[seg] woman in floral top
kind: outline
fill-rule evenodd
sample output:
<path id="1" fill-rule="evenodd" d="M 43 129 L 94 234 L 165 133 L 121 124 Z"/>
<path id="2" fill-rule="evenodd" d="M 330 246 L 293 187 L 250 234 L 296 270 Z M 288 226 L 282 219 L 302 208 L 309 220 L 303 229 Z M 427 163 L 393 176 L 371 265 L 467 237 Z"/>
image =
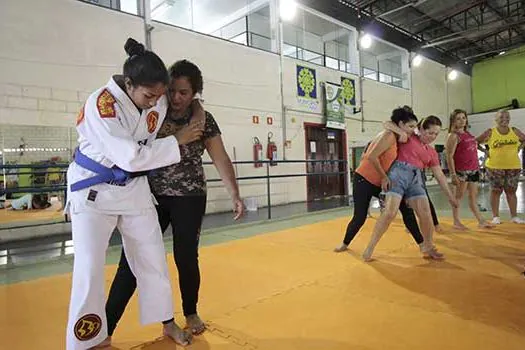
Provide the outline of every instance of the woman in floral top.
<path id="1" fill-rule="evenodd" d="M 195 125 L 197 123 L 203 124 L 203 135 L 200 140 L 180 146 L 181 158 L 179 163 L 153 171 L 149 176 L 150 186 L 158 202 L 157 210 L 162 231 L 164 232 L 171 223 L 173 231 L 173 248 L 175 261 L 179 275 L 179 284 L 182 297 L 183 309 L 187 325 L 192 334 L 201 334 L 205 329 L 205 325 L 198 315 L 197 310 L 198 295 L 200 283 L 200 275 L 198 259 L 198 248 L 201 226 L 206 206 L 206 182 L 201 157 L 206 149 L 227 188 L 233 202 L 234 220 L 239 218 L 245 213 L 231 161 L 225 150 L 218 125 L 212 115 L 206 111 L 204 122 L 193 117 L 191 105 L 193 100 L 200 97 L 203 87 L 203 80 L 201 72 L 197 66 L 186 60 L 176 62 L 169 70 L 170 82 L 168 92 L 170 100 L 170 108 L 157 137 L 160 138 L 175 135 L 186 127 Z M 124 310 L 136 287 L 136 282 L 123 251 L 118 270 L 112 285 L 106 308 L 108 320 L 108 334 L 111 336 Z M 189 345 L 191 341 L 191 334 L 186 333 L 182 334 Z"/>

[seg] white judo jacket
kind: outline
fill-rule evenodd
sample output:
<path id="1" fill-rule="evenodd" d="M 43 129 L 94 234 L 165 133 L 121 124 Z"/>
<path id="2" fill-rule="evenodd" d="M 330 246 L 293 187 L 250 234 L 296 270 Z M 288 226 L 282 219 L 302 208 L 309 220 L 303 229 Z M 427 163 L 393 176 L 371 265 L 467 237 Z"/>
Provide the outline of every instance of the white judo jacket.
<path id="1" fill-rule="evenodd" d="M 117 166 L 128 172 L 144 171 L 166 166 L 180 161 L 179 145 L 175 137 L 171 136 L 157 140 L 156 135 L 166 115 L 168 104 L 166 96 L 161 97 L 156 106 L 150 109 L 140 112 L 127 95 L 111 77 L 106 86 L 99 89 L 90 95 L 78 116 L 76 129 L 79 135 L 79 149 L 86 156 L 107 167 Z M 103 183 L 81 190 L 73 192 L 69 189 L 72 183 L 97 175 L 72 162 L 67 171 L 68 188 L 66 212 L 74 213 L 86 211 L 94 211 L 103 214 L 137 214 L 154 207 L 154 199 L 146 175 L 130 179 L 125 185 L 118 185 Z"/>

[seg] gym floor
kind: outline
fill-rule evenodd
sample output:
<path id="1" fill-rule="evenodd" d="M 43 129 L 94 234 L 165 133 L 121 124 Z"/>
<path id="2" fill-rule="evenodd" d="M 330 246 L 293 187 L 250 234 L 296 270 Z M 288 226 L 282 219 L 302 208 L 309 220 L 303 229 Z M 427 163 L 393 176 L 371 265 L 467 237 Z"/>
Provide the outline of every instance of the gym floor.
<path id="1" fill-rule="evenodd" d="M 287 218 L 204 230 L 200 254 L 202 281 L 199 306 L 201 316 L 209 325 L 208 331 L 195 339 L 189 349 L 354 349 L 358 350 L 387 349 L 522 349 L 525 342 L 525 280 L 522 274 L 525 262 L 525 226 L 508 223 L 509 213 L 502 200 L 503 224 L 491 230 L 479 230 L 464 199 L 462 214 L 470 231 L 452 231 L 449 204 L 435 187 L 430 191 L 446 232 L 435 235 L 438 248 L 447 255 L 445 261 L 422 260 L 417 247 L 397 218 L 378 246 L 373 263 L 364 263 L 360 257 L 378 215 L 377 209 L 372 211 L 374 218 L 369 219 L 346 253 L 336 254 L 331 251 L 341 240 L 352 209 L 347 207 L 291 216 Z M 47 349 L 63 349 L 70 288 L 73 246 L 65 238 L 58 247 L 47 241 L 20 248 L 4 250 L 0 270 L 0 337 L 3 347 L 10 350 Z M 112 349 L 134 349 L 157 350 L 177 348 L 170 340 L 160 338 L 161 325 L 141 326 L 138 321 L 138 304 L 135 296 L 114 336 Z M 117 242 L 109 248 L 106 281 L 109 288 L 121 247 Z M 178 285 L 170 247 L 170 235 L 166 236 L 168 259 L 174 286 Z M 523 215 L 525 203 L 525 188 L 522 183 L 518 192 L 518 211 Z M 174 295 L 178 324 L 184 324 L 180 309 L 180 296 L 176 287 Z M 481 207 L 488 207 L 488 190 L 484 187 L 479 198 Z M 224 214 L 224 222 L 231 220 L 230 214 Z M 483 212 L 487 219 L 491 212 Z"/>

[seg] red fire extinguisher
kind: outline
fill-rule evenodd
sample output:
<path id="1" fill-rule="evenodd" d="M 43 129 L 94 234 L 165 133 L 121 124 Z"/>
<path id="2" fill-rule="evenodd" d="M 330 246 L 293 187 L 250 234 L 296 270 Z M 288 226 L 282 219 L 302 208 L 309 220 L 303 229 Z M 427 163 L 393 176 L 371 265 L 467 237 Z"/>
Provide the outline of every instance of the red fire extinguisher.
<path id="1" fill-rule="evenodd" d="M 263 166 L 262 159 L 263 161 L 263 147 L 260 141 L 257 137 L 253 137 L 253 152 L 254 168 L 258 168 Z"/>
<path id="2" fill-rule="evenodd" d="M 270 161 L 270 166 L 276 166 L 277 164 L 276 159 L 277 161 L 277 145 L 270 139 L 273 137 L 273 133 L 269 131 L 268 135 L 267 152 L 267 157 Z"/>

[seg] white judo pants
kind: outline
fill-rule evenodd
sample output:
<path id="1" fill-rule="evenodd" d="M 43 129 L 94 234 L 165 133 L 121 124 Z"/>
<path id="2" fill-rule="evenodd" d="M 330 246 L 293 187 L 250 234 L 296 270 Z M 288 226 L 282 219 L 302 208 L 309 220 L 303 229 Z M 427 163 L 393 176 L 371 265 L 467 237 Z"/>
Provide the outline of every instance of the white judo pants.
<path id="1" fill-rule="evenodd" d="M 161 232 L 156 212 L 154 208 L 145 211 L 140 215 L 105 215 L 93 212 L 71 213 L 74 248 L 74 264 L 67 336 L 67 350 L 83 350 L 98 345 L 107 337 L 107 324 L 105 310 L 105 283 L 104 268 L 107 249 L 112 232 L 116 226 L 122 236 L 123 244 L 130 267 L 137 280 L 141 323 L 146 324 L 165 321 L 173 318 L 173 308 L 172 293 Z"/>

